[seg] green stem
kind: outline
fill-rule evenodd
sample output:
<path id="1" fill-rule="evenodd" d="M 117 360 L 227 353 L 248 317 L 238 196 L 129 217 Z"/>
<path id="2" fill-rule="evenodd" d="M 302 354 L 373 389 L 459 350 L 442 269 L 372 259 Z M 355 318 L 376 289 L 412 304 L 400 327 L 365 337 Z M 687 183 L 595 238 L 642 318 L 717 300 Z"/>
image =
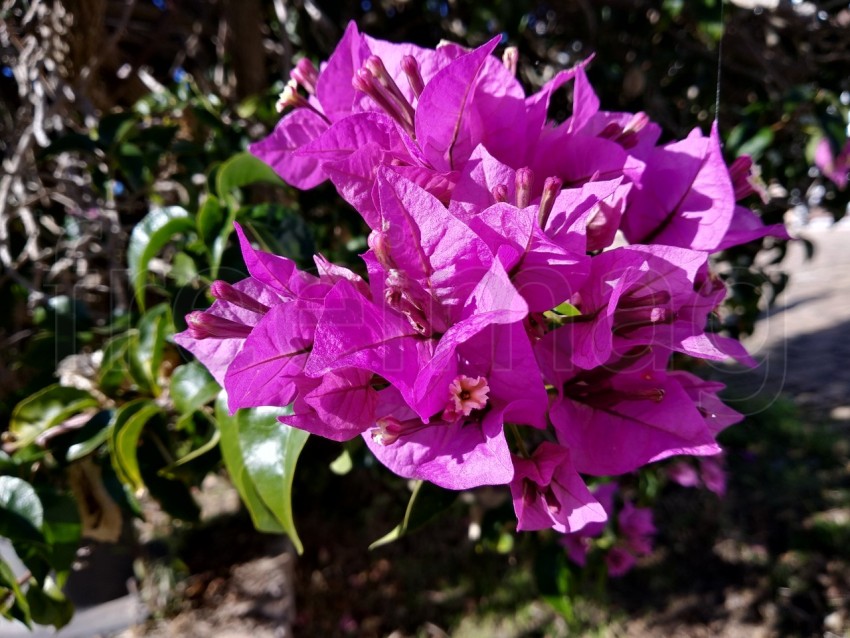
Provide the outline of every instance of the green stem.
<path id="1" fill-rule="evenodd" d="M 530 455 L 520 434 L 518 428 L 516 424 L 510 423 L 508 426 L 511 432 L 520 454 L 524 458 L 530 458 Z"/>

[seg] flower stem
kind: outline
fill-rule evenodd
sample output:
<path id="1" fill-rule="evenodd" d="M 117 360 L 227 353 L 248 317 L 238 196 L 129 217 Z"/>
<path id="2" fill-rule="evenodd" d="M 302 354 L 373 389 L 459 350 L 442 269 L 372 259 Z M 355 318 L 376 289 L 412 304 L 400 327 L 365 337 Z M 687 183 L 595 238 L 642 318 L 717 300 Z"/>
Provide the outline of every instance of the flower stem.
<path id="1" fill-rule="evenodd" d="M 530 458 L 530 455 L 520 434 L 518 428 L 516 424 L 511 423 L 507 424 L 511 432 L 520 454 L 524 458 Z"/>

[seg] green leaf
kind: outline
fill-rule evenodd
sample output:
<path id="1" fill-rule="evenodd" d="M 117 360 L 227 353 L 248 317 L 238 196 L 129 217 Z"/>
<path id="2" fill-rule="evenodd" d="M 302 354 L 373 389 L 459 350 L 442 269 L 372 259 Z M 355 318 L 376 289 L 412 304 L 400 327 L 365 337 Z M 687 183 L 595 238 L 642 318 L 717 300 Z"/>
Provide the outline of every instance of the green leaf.
<path id="1" fill-rule="evenodd" d="M 0 536 L 7 538 L 14 543 L 21 542 L 42 542 L 44 538 L 42 531 L 44 519 L 44 510 L 41 502 L 34 488 L 27 482 L 19 478 L 10 476 L 0 476 Z"/>
<path id="2" fill-rule="evenodd" d="M 200 208 L 197 219 L 197 226 L 199 234 L 208 253 L 209 261 L 210 277 L 213 279 L 217 278 L 222 257 L 227 245 L 227 240 L 233 229 L 233 222 L 235 218 L 235 206 L 233 211 L 227 212 L 222 207 L 218 198 L 213 195 L 209 195 Z"/>
<path id="3" fill-rule="evenodd" d="M 253 484 L 245 468 L 243 456 L 239 443 L 239 421 L 244 414 L 230 415 L 227 406 L 227 394 L 222 390 L 215 404 L 217 426 L 221 432 L 220 446 L 224 463 L 233 483 L 250 514 L 255 528 L 261 532 L 274 533 L 286 533 L 283 527 L 275 517 L 273 512 L 265 504 Z"/>
<path id="4" fill-rule="evenodd" d="M 97 131 L 98 143 L 105 149 L 112 145 L 115 141 L 123 139 L 135 124 L 134 115 L 125 111 L 121 111 L 104 115 L 100 120 Z"/>
<path id="5" fill-rule="evenodd" d="M 46 148 L 38 154 L 40 158 L 46 158 L 64 152 L 83 152 L 90 153 L 95 151 L 97 147 L 94 141 L 86 134 L 71 132 L 59 137 Z"/>
<path id="6" fill-rule="evenodd" d="M 185 209 L 178 207 L 165 207 L 152 209 L 134 228 L 131 234 L 127 251 L 128 267 L 137 302 L 141 309 L 145 309 L 144 291 L 147 281 L 149 263 L 163 247 L 177 235 L 195 230 L 195 225 L 194 221 Z"/>
<path id="7" fill-rule="evenodd" d="M 144 426 L 154 416 L 161 412 L 160 408 L 150 399 L 137 399 L 122 406 L 116 411 L 111 434 L 109 440 L 112 464 L 120 480 L 134 491 L 142 488 L 144 484 L 142 480 L 138 464 L 137 449 L 139 437 Z"/>
<path id="8" fill-rule="evenodd" d="M 128 332 L 115 337 L 108 341 L 104 347 L 102 360 L 98 376 L 98 384 L 103 392 L 111 396 L 122 386 L 129 386 L 132 380 L 129 368 L 129 357 L 128 352 L 132 341 L 137 338 L 137 334 L 133 332 Z"/>
<path id="9" fill-rule="evenodd" d="M 170 478 L 175 478 L 175 470 L 216 448 L 221 439 L 221 433 L 219 429 L 214 429 L 209 439 L 204 443 L 176 461 L 159 471 L 160 475 Z"/>
<path id="10" fill-rule="evenodd" d="M 175 369 L 171 377 L 170 392 L 176 410 L 182 414 L 190 414 L 214 399 L 218 395 L 220 388 L 218 384 L 209 373 L 204 366 L 196 362 L 190 362 Z"/>
<path id="11" fill-rule="evenodd" d="M 581 312 L 574 306 L 568 302 L 565 301 L 553 309 L 554 312 L 567 317 L 576 316 L 581 315 Z"/>
<path id="12" fill-rule="evenodd" d="M 216 180 L 216 191 L 219 198 L 223 199 L 237 188 L 251 184 L 261 182 L 284 186 L 283 181 L 272 168 L 253 155 L 247 152 L 242 152 L 227 160 L 219 169 Z"/>
<path id="13" fill-rule="evenodd" d="M 75 461 L 92 453 L 109 438 L 110 431 L 109 427 L 113 417 L 114 412 L 111 410 L 103 410 L 92 417 L 87 424 L 82 427 L 74 436 L 70 445 L 66 453 L 66 460 L 69 462 Z"/>
<path id="14" fill-rule="evenodd" d="M 174 279 L 178 286 L 186 286 L 191 284 L 198 280 L 199 274 L 197 266 L 194 259 L 185 252 L 181 251 L 174 254 L 172 266 L 169 272 L 169 276 Z"/>
<path id="15" fill-rule="evenodd" d="M 0 614 L 9 620 L 16 619 L 24 623 L 28 628 L 32 629 L 32 623 L 29 606 L 26 596 L 22 590 L 12 569 L 6 562 L 0 559 Z M 11 595 L 11 601 L 7 600 Z"/>
<path id="16" fill-rule="evenodd" d="M 402 522 L 387 534 L 371 544 L 368 549 L 373 549 L 392 542 L 422 527 L 440 513 L 444 511 L 455 502 L 458 492 L 444 489 L 419 479 L 415 484 Z"/>
<path id="17" fill-rule="evenodd" d="M 750 155 L 755 162 L 762 156 L 767 149 L 773 143 L 774 137 L 774 133 L 770 127 L 764 127 L 758 131 L 755 135 L 742 144 L 738 150 L 738 155 Z"/>
<path id="18" fill-rule="evenodd" d="M 76 552 L 81 539 L 82 527 L 76 502 L 70 494 L 52 489 L 41 489 L 38 493 L 44 512 L 43 533 L 49 549 L 51 567 L 62 576 L 69 571 L 76 557 Z"/>
<path id="19" fill-rule="evenodd" d="M 221 229 L 225 218 L 225 214 L 219 202 L 218 198 L 213 195 L 208 195 L 203 204 L 199 210 L 196 221 L 198 233 L 205 245 L 210 246 Z"/>
<path id="20" fill-rule="evenodd" d="M 151 392 L 155 396 L 159 396 L 161 390 L 158 381 L 158 372 L 162 361 L 166 339 L 174 329 L 169 305 L 159 304 L 144 314 L 139 321 L 137 328 L 138 332 L 138 338 L 130 341 L 129 354 L 130 370 L 141 388 Z"/>
<path id="21" fill-rule="evenodd" d="M 309 437 L 309 433 L 280 423 L 276 418 L 289 411 L 272 408 L 254 408 L 251 415 L 240 424 L 239 438 L 246 469 L 258 492 L 283 527 L 300 555 L 303 551 L 303 546 L 297 534 L 292 515 L 291 492 L 295 468 L 300 453 Z"/>
<path id="22" fill-rule="evenodd" d="M 242 463 L 241 481 L 246 492 L 250 492 L 249 484 L 282 529 L 290 538 L 299 554 L 303 552 L 303 546 L 297 534 L 292 514 L 291 497 L 292 484 L 297 460 L 309 436 L 307 432 L 281 424 L 276 417 L 292 412 L 288 409 L 270 408 L 255 408 L 248 410 L 241 410 L 233 417 L 227 417 L 236 420 L 237 439 Z M 222 400 L 223 392 L 217 404 L 217 416 L 226 411 L 226 399 Z M 233 439 L 228 437 L 227 444 L 233 446 Z M 225 437 L 222 431 L 222 445 L 226 444 Z"/>
<path id="23" fill-rule="evenodd" d="M 251 234 L 267 252 L 284 255 L 298 262 L 308 260 L 316 252 L 312 232 L 302 216 L 291 208 L 276 204 L 260 204 L 237 209 L 236 220 L 251 229 Z"/>
<path id="24" fill-rule="evenodd" d="M 10 419 L 9 430 L 15 437 L 15 447 L 20 448 L 29 445 L 44 431 L 89 408 L 98 407 L 98 402 L 88 391 L 54 384 L 41 390 L 21 401 L 14 409 Z"/>
<path id="25" fill-rule="evenodd" d="M 41 625 L 53 625 L 57 630 L 69 623 L 74 613 L 73 604 L 65 597 L 61 590 L 52 579 L 47 578 L 43 589 L 32 583 L 27 590 L 26 597 L 32 620 Z"/>

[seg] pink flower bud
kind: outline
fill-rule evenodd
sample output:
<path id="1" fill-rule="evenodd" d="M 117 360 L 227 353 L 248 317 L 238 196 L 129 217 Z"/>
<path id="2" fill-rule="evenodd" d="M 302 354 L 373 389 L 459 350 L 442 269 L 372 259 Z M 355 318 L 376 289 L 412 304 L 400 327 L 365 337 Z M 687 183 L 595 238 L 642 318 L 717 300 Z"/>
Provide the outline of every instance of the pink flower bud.
<path id="1" fill-rule="evenodd" d="M 418 99 L 424 89 L 424 83 L 417 60 L 412 55 L 406 55 L 402 57 L 401 67 L 408 79 L 408 83 Z"/>
<path id="2" fill-rule="evenodd" d="M 186 316 L 189 334 L 195 339 L 202 339 L 213 338 L 217 339 L 234 338 L 244 338 L 251 334 L 252 327 L 203 311 L 195 311 Z"/>
<path id="3" fill-rule="evenodd" d="M 297 63 L 290 73 L 290 77 L 306 90 L 309 94 L 314 95 L 316 90 L 316 86 L 318 79 L 318 72 L 312 62 L 307 58 L 301 58 Z"/>
<path id="4" fill-rule="evenodd" d="M 508 196 L 508 191 L 507 186 L 503 184 L 495 185 L 492 190 L 492 194 L 493 198 L 496 203 L 502 203 L 507 202 Z"/>
<path id="5" fill-rule="evenodd" d="M 563 181 L 556 177 L 548 177 L 545 181 L 539 206 L 538 219 L 539 227 L 544 230 L 553 207 L 556 198 L 560 192 L 563 185 Z"/>
<path id="6" fill-rule="evenodd" d="M 217 299 L 227 302 L 242 308 L 260 314 L 264 314 L 269 311 L 269 307 L 265 305 L 241 291 L 237 289 L 228 283 L 220 280 L 216 280 L 211 284 L 210 289 L 211 294 Z"/>
<path id="7" fill-rule="evenodd" d="M 516 204 L 518 208 L 524 208 L 528 206 L 530 202 L 534 179 L 534 173 L 529 167 L 517 169 L 516 176 Z"/>

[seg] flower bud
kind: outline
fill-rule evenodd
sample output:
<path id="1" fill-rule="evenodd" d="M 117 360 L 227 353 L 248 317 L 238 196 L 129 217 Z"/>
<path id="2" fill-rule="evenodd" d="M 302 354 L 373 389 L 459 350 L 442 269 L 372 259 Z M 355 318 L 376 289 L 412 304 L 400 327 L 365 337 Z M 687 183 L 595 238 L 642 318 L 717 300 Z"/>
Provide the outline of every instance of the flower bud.
<path id="1" fill-rule="evenodd" d="M 530 168 L 525 167 L 517 170 L 516 175 L 516 204 L 518 208 L 524 208 L 528 206 L 530 202 L 532 189 L 534 180 L 534 173 Z"/>
<path id="2" fill-rule="evenodd" d="M 401 64 L 403 71 L 407 77 L 410 86 L 417 98 L 419 97 L 424 89 L 424 83 L 417 60 L 412 55 L 404 55 Z"/>
<path id="3" fill-rule="evenodd" d="M 508 198 L 508 191 L 507 186 L 503 184 L 499 184 L 494 187 L 491 192 L 494 200 L 497 203 L 502 203 L 507 202 Z"/>
<path id="4" fill-rule="evenodd" d="M 539 227 L 544 230 L 553 207 L 555 200 L 560 192 L 563 185 L 563 181 L 556 177 L 548 177 L 545 181 L 539 206 L 538 219 Z"/>
<path id="5" fill-rule="evenodd" d="M 252 328 L 244 324 L 202 311 L 196 311 L 188 314 L 185 318 L 188 325 L 188 331 L 191 337 L 198 340 L 210 338 L 218 339 L 233 338 L 244 338 L 251 334 Z"/>
<path id="6" fill-rule="evenodd" d="M 260 314 L 264 314 L 269 311 L 269 307 L 265 305 L 241 291 L 237 289 L 228 283 L 220 280 L 215 280 L 210 287 L 210 292 L 215 298 L 232 304 L 247 310 Z"/>
<path id="7" fill-rule="evenodd" d="M 307 91 L 309 94 L 314 95 L 316 90 L 316 86 L 318 79 L 318 72 L 312 62 L 307 58 L 301 58 L 296 64 L 290 73 L 290 77 Z"/>
<path id="8" fill-rule="evenodd" d="M 512 46 L 505 49 L 502 60 L 505 67 L 513 76 L 516 76 L 519 56 L 518 48 Z"/>

